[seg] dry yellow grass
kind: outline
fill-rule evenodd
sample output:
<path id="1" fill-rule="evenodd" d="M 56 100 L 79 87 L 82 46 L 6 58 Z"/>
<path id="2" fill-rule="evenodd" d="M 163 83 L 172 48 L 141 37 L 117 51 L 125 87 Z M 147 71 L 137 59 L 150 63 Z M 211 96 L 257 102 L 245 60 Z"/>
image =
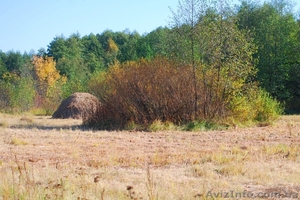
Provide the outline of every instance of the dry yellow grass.
<path id="1" fill-rule="evenodd" d="M 49 117 L 21 116 L 1 115 L 0 120 L 6 126 L 0 126 L 0 199 L 149 199 L 226 199 L 235 197 L 239 199 L 253 199 L 250 195 L 266 196 L 270 199 L 277 199 L 282 197 L 293 198 L 300 195 L 300 116 L 282 116 L 274 125 L 265 127 L 239 128 L 226 131 L 189 132 L 172 131 L 150 132 L 120 131 L 97 131 L 85 130 L 80 127 L 81 120 L 54 120 Z"/>

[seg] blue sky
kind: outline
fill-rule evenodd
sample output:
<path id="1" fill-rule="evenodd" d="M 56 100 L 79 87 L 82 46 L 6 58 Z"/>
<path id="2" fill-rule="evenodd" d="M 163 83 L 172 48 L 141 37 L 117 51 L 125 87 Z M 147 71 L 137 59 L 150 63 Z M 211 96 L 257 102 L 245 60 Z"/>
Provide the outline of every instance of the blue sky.
<path id="1" fill-rule="evenodd" d="M 135 30 L 141 34 L 147 33 L 161 26 L 167 26 L 172 15 L 169 8 L 170 7 L 176 10 L 178 0 L 50 0 L 0 0 L 0 50 L 6 52 L 11 50 L 23 52 L 32 50 L 36 51 L 41 48 L 47 49 L 47 45 L 52 41 L 54 37 L 61 35 L 68 37 L 73 33 L 78 32 L 82 36 L 92 33 L 97 34 L 109 29 L 113 31 L 123 31 L 128 28 L 131 32 Z"/>
<path id="2" fill-rule="evenodd" d="M 0 0 L 0 49 L 4 52 L 12 50 L 24 52 L 25 51 L 29 52 L 32 49 L 37 51 L 40 47 L 47 48 L 48 44 L 52 41 L 54 37 L 62 34 L 67 37 L 74 33 L 79 32 L 81 36 L 87 35 L 91 33 L 97 34 L 109 29 L 113 31 L 122 31 L 126 29 L 132 31 L 136 30 L 141 34 L 150 32 L 160 26 L 164 26 L 168 25 L 169 18 L 171 14 L 169 7 L 176 8 L 178 0 L 85 0 Z"/>

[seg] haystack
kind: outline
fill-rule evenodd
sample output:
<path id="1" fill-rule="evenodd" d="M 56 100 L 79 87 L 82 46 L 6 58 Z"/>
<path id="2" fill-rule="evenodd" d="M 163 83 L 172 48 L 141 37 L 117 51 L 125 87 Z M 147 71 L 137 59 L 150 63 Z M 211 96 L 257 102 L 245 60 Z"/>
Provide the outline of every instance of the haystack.
<path id="1" fill-rule="evenodd" d="M 66 99 L 62 101 L 62 102 L 56 111 L 53 113 L 52 118 L 58 118 L 63 119 L 68 118 L 79 119 L 83 119 L 88 117 L 92 115 L 96 112 L 100 105 L 100 103 L 98 99 L 94 96 L 88 93 L 74 93 Z"/>

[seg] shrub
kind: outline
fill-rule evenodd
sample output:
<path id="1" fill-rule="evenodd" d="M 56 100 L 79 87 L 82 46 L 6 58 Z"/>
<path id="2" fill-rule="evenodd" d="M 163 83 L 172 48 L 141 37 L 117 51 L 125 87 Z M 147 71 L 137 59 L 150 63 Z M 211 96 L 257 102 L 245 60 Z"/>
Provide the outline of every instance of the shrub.
<path id="1" fill-rule="evenodd" d="M 90 119 L 88 123 L 97 124 L 103 127 L 118 127 L 122 128 L 130 121 L 140 124 L 148 125 L 157 120 L 164 122 L 169 121 L 178 124 L 186 121 L 190 121 L 193 113 L 192 83 L 190 73 L 182 73 L 183 71 L 187 72 L 191 70 L 188 66 L 180 66 L 176 67 L 176 64 L 170 62 L 166 59 L 162 58 L 158 58 L 150 61 L 141 60 L 137 62 L 129 62 L 122 64 L 118 64 L 110 68 L 108 72 L 100 74 L 98 84 L 90 83 L 91 93 L 96 95 L 103 104 L 103 107 L 99 110 L 99 114 L 93 119 Z"/>
<path id="2" fill-rule="evenodd" d="M 0 97 L 0 108 L 2 111 L 10 106 L 11 92 L 10 85 L 3 81 L 0 81 L 0 92 L 1 90 Z"/>
<path id="3" fill-rule="evenodd" d="M 284 109 L 276 99 L 275 99 L 269 95 L 270 94 L 263 90 L 260 90 L 258 94 L 258 96 L 254 103 L 254 106 L 256 111 L 255 120 L 262 122 L 272 121 L 278 118 L 280 114 L 282 114 Z"/>
<path id="4" fill-rule="evenodd" d="M 58 80 L 56 83 L 49 87 L 46 95 L 43 99 L 42 97 L 42 107 L 45 111 L 45 114 L 48 115 L 52 115 L 54 112 L 58 107 L 62 101 L 63 100 L 62 87 L 65 83 L 64 81 Z"/>
<path id="5" fill-rule="evenodd" d="M 159 57 L 150 61 L 142 60 L 135 62 L 129 62 L 121 64 L 117 63 L 106 72 L 102 72 L 92 78 L 88 85 L 91 93 L 98 97 L 102 104 L 97 113 L 90 118 L 85 120 L 84 123 L 104 129 L 117 129 L 122 128 L 137 127 L 141 125 L 149 130 L 167 129 L 168 123 L 172 123 L 174 126 L 183 125 L 184 130 L 194 130 L 223 129 L 231 123 L 236 121 L 241 122 L 274 120 L 281 110 L 279 103 L 270 97 L 267 93 L 260 90 L 257 85 L 247 81 L 247 74 L 242 76 L 234 70 L 229 67 L 225 67 L 221 69 L 210 66 L 198 66 L 196 75 L 197 77 L 197 109 L 195 112 L 195 89 L 192 75 L 193 75 L 191 66 L 172 62 L 165 58 Z M 217 124 L 226 124 L 225 126 Z"/>
<path id="6" fill-rule="evenodd" d="M 0 81 L 0 88 L 1 92 L 0 99 L 0 108 L 2 111 L 9 112 L 22 112 L 27 111 L 32 108 L 34 100 L 35 95 L 34 84 L 32 80 L 28 78 L 16 78 L 18 79 L 10 80 L 4 80 Z"/>
<path id="7" fill-rule="evenodd" d="M 16 88 L 12 103 L 12 107 L 18 108 L 20 112 L 22 112 L 27 111 L 31 109 L 33 105 L 35 94 L 34 84 L 32 80 L 28 78 L 21 78 Z"/>
<path id="8" fill-rule="evenodd" d="M 278 118 L 283 112 L 283 106 L 277 101 L 273 98 L 265 91 L 256 86 L 252 86 L 254 87 L 248 89 L 246 93 L 235 96 L 232 100 L 230 106 L 231 111 L 230 120 L 226 119 L 229 121 L 233 121 L 238 123 L 253 122 L 269 122 L 274 120 Z"/>

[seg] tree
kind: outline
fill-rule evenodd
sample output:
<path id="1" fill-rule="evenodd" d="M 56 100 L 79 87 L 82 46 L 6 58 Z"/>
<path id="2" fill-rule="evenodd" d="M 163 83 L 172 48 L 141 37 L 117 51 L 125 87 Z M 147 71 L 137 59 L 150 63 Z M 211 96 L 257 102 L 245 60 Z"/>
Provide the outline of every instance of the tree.
<path id="1" fill-rule="evenodd" d="M 82 38 L 82 42 L 84 47 L 83 54 L 84 61 L 89 69 L 91 73 L 94 73 L 96 71 L 103 70 L 104 68 L 104 49 L 103 49 L 101 44 L 98 40 L 96 36 L 93 34 L 88 35 L 90 36 L 85 36 Z"/>
<path id="2" fill-rule="evenodd" d="M 174 16 L 175 25 L 172 31 L 175 34 L 171 36 L 176 42 L 171 44 L 175 46 L 173 55 L 183 63 L 189 65 L 193 68 L 191 77 L 194 83 L 194 117 L 209 120 L 219 117 L 221 118 L 228 115 L 229 105 L 237 95 L 244 95 L 247 87 L 251 87 L 251 81 L 256 73 L 254 66 L 253 54 L 255 53 L 255 47 L 252 43 L 251 38 L 247 34 L 240 31 L 236 25 L 236 21 L 226 3 L 222 2 L 218 5 L 209 5 L 206 1 L 186 0 L 179 4 L 179 11 Z"/>
<path id="3" fill-rule="evenodd" d="M 258 48 L 257 54 L 254 55 L 258 60 L 257 69 L 258 67 L 258 80 L 261 86 L 267 90 L 271 95 L 282 102 L 288 103 L 293 97 L 295 93 L 295 88 L 292 83 L 293 76 L 296 74 L 290 71 L 294 71 L 299 62 L 300 51 L 299 50 L 299 38 L 296 37 L 299 32 L 299 27 L 290 8 L 289 2 L 283 0 L 281 1 L 274 1 L 271 3 L 266 3 L 261 6 L 255 4 L 251 2 L 247 2 L 243 1 L 237 13 L 239 27 L 242 29 L 251 30 L 254 40 L 254 41 Z"/>
<path id="4" fill-rule="evenodd" d="M 81 38 L 79 33 L 75 33 L 68 38 L 64 38 L 63 36 L 57 37 L 52 41 L 48 47 L 48 51 L 47 55 L 54 58 L 57 64 L 57 69 L 60 71 L 61 75 L 64 75 L 68 77 L 68 79 L 79 79 L 83 80 L 88 78 L 90 74 L 90 70 L 89 70 L 87 65 L 84 61 L 84 45 Z"/>
<path id="5" fill-rule="evenodd" d="M 38 88 L 38 92 L 42 97 L 46 97 L 49 91 L 50 87 L 52 87 L 61 77 L 58 70 L 56 68 L 56 63 L 53 58 L 54 57 L 47 57 L 43 58 L 43 57 L 34 56 L 33 59 L 34 70 L 35 72 L 38 85 L 37 88 Z"/>
<path id="6" fill-rule="evenodd" d="M 143 36 L 139 39 L 136 47 L 137 55 L 138 58 L 148 58 L 152 59 L 156 57 L 157 56 L 164 56 L 168 57 L 169 50 L 168 49 L 168 41 L 170 38 L 168 37 L 170 30 L 170 29 L 166 27 L 164 28 L 160 27 L 155 30 Z"/>
<path id="7" fill-rule="evenodd" d="M 6 54 L 1 51 L 0 52 L 0 80 L 2 76 L 2 73 L 3 75 L 6 71 L 7 73 L 7 68 L 5 64 L 6 56 Z"/>
<path id="8" fill-rule="evenodd" d="M 108 63 L 109 65 L 113 65 L 117 60 L 117 56 L 119 51 L 119 49 L 117 45 L 113 39 L 112 38 L 108 38 L 108 42 L 107 51 L 106 55 L 107 53 Z"/>
<path id="9" fill-rule="evenodd" d="M 120 51 L 117 57 L 118 59 L 121 63 L 123 62 L 136 60 L 139 58 L 138 53 L 138 43 L 140 40 L 141 36 L 136 32 L 131 32 L 127 31 L 126 33 L 125 30 L 122 34 L 124 39 L 123 43 L 119 43 L 119 42 L 117 39 L 116 42 L 119 47 L 119 51 Z"/>
<path id="10" fill-rule="evenodd" d="M 6 55 L 5 63 L 7 70 L 11 72 L 14 71 L 17 73 L 19 73 L 19 71 L 21 68 L 24 62 L 23 63 L 23 58 L 20 52 L 9 51 Z"/>
<path id="11" fill-rule="evenodd" d="M 175 41 L 184 43 L 181 47 L 184 51 L 180 51 L 180 55 L 182 56 L 181 60 L 189 62 L 192 66 L 192 77 L 194 84 L 193 83 L 194 95 L 194 117 L 197 118 L 198 105 L 198 101 L 196 73 L 196 57 L 195 59 L 196 37 L 197 36 L 196 27 L 197 23 L 201 16 L 203 16 L 205 10 L 207 5 L 205 1 L 193 0 L 180 0 L 179 3 L 177 12 L 172 11 L 173 15 L 173 27 L 174 31 L 178 34 L 179 38 Z M 180 50 L 177 47 L 175 51 Z M 187 47 L 183 49 L 182 47 Z"/>
<path id="12" fill-rule="evenodd" d="M 24 52 L 23 56 L 22 54 L 23 60 L 23 64 L 20 69 L 20 76 L 23 78 L 27 77 L 25 78 L 33 79 L 34 75 L 34 73 L 32 61 L 33 54 L 29 54 L 26 52 Z"/>
<path id="13" fill-rule="evenodd" d="M 66 56 L 67 52 L 66 40 L 64 36 L 62 35 L 60 36 L 58 36 L 53 39 L 48 46 L 47 53 L 47 54 L 49 57 L 53 57 L 56 62 L 60 59 Z"/>
<path id="14" fill-rule="evenodd" d="M 15 74 L 8 72 L 4 74 L 4 78 L 0 81 L 0 88 L 1 92 L 0 97 L 0 107 L 1 111 L 16 112 L 20 112 L 27 111 L 31 108 L 32 108 L 35 95 L 35 93 L 33 81 L 30 77 L 19 77 Z"/>

